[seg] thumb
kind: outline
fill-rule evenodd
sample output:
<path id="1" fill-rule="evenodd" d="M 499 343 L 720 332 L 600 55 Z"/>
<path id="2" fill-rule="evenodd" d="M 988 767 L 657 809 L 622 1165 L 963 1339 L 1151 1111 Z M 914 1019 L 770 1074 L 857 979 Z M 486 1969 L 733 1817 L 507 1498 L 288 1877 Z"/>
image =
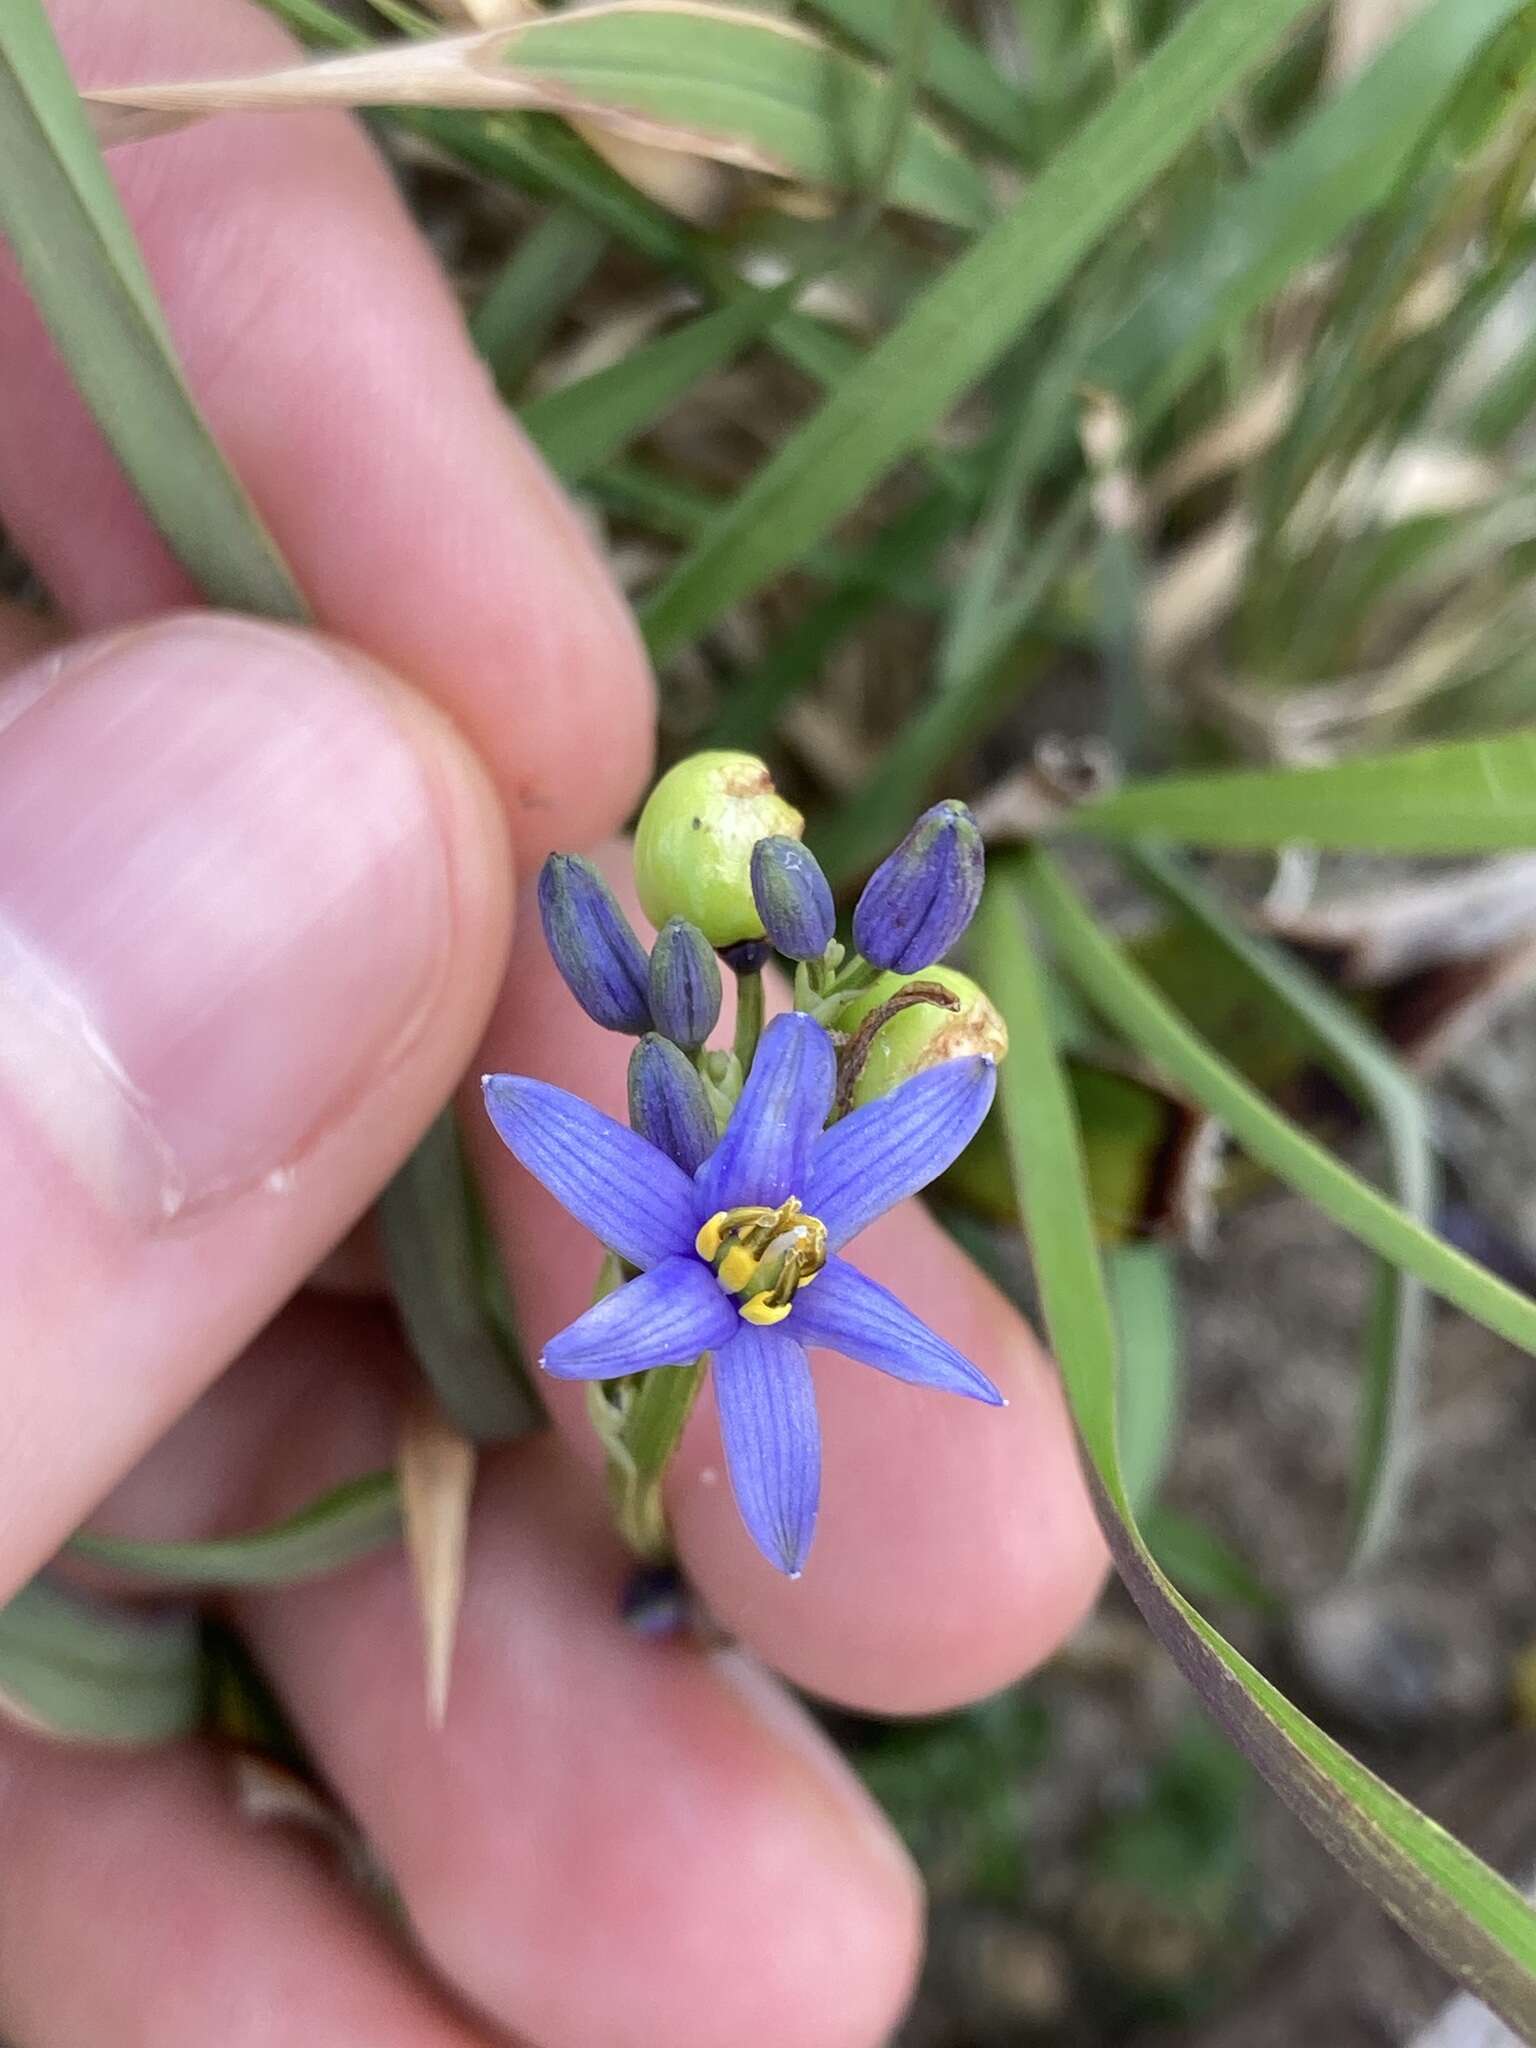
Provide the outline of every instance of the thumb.
<path id="1" fill-rule="evenodd" d="M 8 1418 L 0 1455 L 0 1597 L 22 1579 L 282 1301 L 403 1157 L 471 1053 L 503 964 L 509 873 L 500 817 L 476 763 L 437 712 L 357 657 L 312 635 L 200 613 L 65 649 L 0 685 L 0 1297 L 6 1304 L 0 1355 Z"/>

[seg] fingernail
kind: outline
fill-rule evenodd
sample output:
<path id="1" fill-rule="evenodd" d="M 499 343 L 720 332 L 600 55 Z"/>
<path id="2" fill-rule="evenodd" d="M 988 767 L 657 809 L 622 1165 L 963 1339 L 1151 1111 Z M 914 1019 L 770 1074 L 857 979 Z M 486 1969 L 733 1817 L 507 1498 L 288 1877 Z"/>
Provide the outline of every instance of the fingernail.
<path id="1" fill-rule="evenodd" d="M 232 619 L 196 615 L 57 656 L 0 690 L 0 1082 L 102 1204 L 139 1224 L 157 1224 L 282 1172 L 411 1037 L 446 969 L 450 875 L 427 770 L 377 682 L 346 656 L 302 635 Z"/>

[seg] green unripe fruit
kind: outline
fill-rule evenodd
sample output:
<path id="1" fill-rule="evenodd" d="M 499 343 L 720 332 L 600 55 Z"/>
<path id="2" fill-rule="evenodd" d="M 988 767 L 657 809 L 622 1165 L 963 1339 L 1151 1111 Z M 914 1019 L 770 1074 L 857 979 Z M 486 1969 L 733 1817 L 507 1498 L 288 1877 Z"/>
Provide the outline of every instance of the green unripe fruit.
<path id="1" fill-rule="evenodd" d="M 896 992 L 913 984 L 935 983 L 959 999 L 959 1011 L 950 1011 L 929 1003 L 916 1003 L 886 1019 L 876 1033 L 852 1095 L 856 1107 L 884 1096 L 911 1076 L 953 1058 L 984 1053 L 999 1063 L 1008 1051 L 1008 1033 L 1002 1017 L 985 993 L 971 977 L 946 966 L 935 966 L 915 974 L 885 973 L 837 1014 L 836 1029 L 850 1035 Z"/>
<path id="2" fill-rule="evenodd" d="M 671 917 L 687 918 L 717 949 L 765 935 L 754 900 L 751 876 L 751 850 L 760 839 L 775 836 L 801 837 L 804 818 L 778 795 L 764 762 L 746 753 L 716 750 L 698 753 L 677 764 L 657 783 L 642 811 L 635 835 L 634 864 L 638 896 L 649 919 L 659 928 Z"/>

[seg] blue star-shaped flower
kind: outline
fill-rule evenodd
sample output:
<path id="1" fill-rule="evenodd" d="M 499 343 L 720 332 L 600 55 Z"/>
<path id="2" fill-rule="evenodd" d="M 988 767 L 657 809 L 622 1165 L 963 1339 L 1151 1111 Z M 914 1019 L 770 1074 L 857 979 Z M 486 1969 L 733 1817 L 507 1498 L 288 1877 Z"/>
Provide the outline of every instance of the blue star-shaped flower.
<path id="1" fill-rule="evenodd" d="M 887 1290 L 834 1254 L 876 1217 L 938 1176 L 970 1141 L 991 1104 L 996 1073 L 985 1056 L 947 1061 L 825 1129 L 836 1083 L 836 1054 L 824 1028 L 796 1013 L 770 1023 L 724 1136 L 692 1178 L 656 1147 L 567 1091 L 518 1075 L 490 1075 L 483 1084 L 490 1118 L 515 1157 L 604 1244 L 639 1270 L 639 1277 L 599 1301 L 549 1343 L 541 1363 L 556 1377 L 607 1379 L 712 1354 L 715 1391 L 730 1478 L 742 1519 L 764 1555 L 782 1571 L 798 1576 L 811 1544 L 819 1500 L 821 1444 L 805 1345 L 828 1347 L 903 1380 L 1000 1404 L 993 1383 Z"/>

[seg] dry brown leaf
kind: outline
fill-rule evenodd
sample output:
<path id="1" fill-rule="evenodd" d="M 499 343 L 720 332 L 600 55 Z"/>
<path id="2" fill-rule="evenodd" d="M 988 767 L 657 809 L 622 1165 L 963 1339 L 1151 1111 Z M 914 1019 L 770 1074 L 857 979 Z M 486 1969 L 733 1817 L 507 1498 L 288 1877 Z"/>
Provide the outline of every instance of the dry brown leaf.
<path id="1" fill-rule="evenodd" d="M 1242 584 L 1242 578 L 1253 539 L 1253 525 L 1246 512 L 1233 511 L 1207 528 L 1163 564 L 1149 582 L 1144 628 L 1146 656 L 1160 672 L 1165 671 L 1195 642 L 1215 630 L 1228 613 Z"/>
<path id="2" fill-rule="evenodd" d="M 440 19 L 461 24 L 466 23 L 479 28 L 491 28 L 533 18 L 541 11 L 531 0 L 425 0 L 427 4 Z"/>
<path id="3" fill-rule="evenodd" d="M 701 153 L 694 154 L 625 136 L 595 120 L 571 120 L 570 125 L 617 174 L 654 202 L 696 225 L 707 226 L 718 222 L 727 211 L 733 188 L 728 168 Z"/>
<path id="4" fill-rule="evenodd" d="M 422 1624 L 428 1713 L 433 1727 L 441 1725 L 446 1713 L 453 1651 L 463 1592 L 469 1511 L 476 1470 L 475 1445 L 426 1397 L 408 1408 L 402 1421 L 398 1465 L 406 1550 L 410 1560 Z"/>
<path id="5" fill-rule="evenodd" d="M 1297 366 L 1291 361 L 1248 391 L 1239 404 L 1181 447 L 1148 480 L 1147 495 L 1153 504 L 1164 509 L 1188 492 L 1253 461 L 1274 443 L 1291 418 L 1300 382 Z"/>
<path id="6" fill-rule="evenodd" d="M 524 108 L 540 103 L 527 86 L 493 68 L 494 55 L 505 47 L 510 31 L 501 28 L 421 41 L 395 43 L 362 52 L 240 76 L 93 88 L 85 97 L 96 107 L 120 110 L 121 120 L 112 115 L 97 123 L 105 141 L 116 142 L 160 131 L 154 117 L 198 118 L 221 112 L 322 106 L 415 105 L 479 109 Z M 133 116 L 152 117 L 136 125 Z"/>

